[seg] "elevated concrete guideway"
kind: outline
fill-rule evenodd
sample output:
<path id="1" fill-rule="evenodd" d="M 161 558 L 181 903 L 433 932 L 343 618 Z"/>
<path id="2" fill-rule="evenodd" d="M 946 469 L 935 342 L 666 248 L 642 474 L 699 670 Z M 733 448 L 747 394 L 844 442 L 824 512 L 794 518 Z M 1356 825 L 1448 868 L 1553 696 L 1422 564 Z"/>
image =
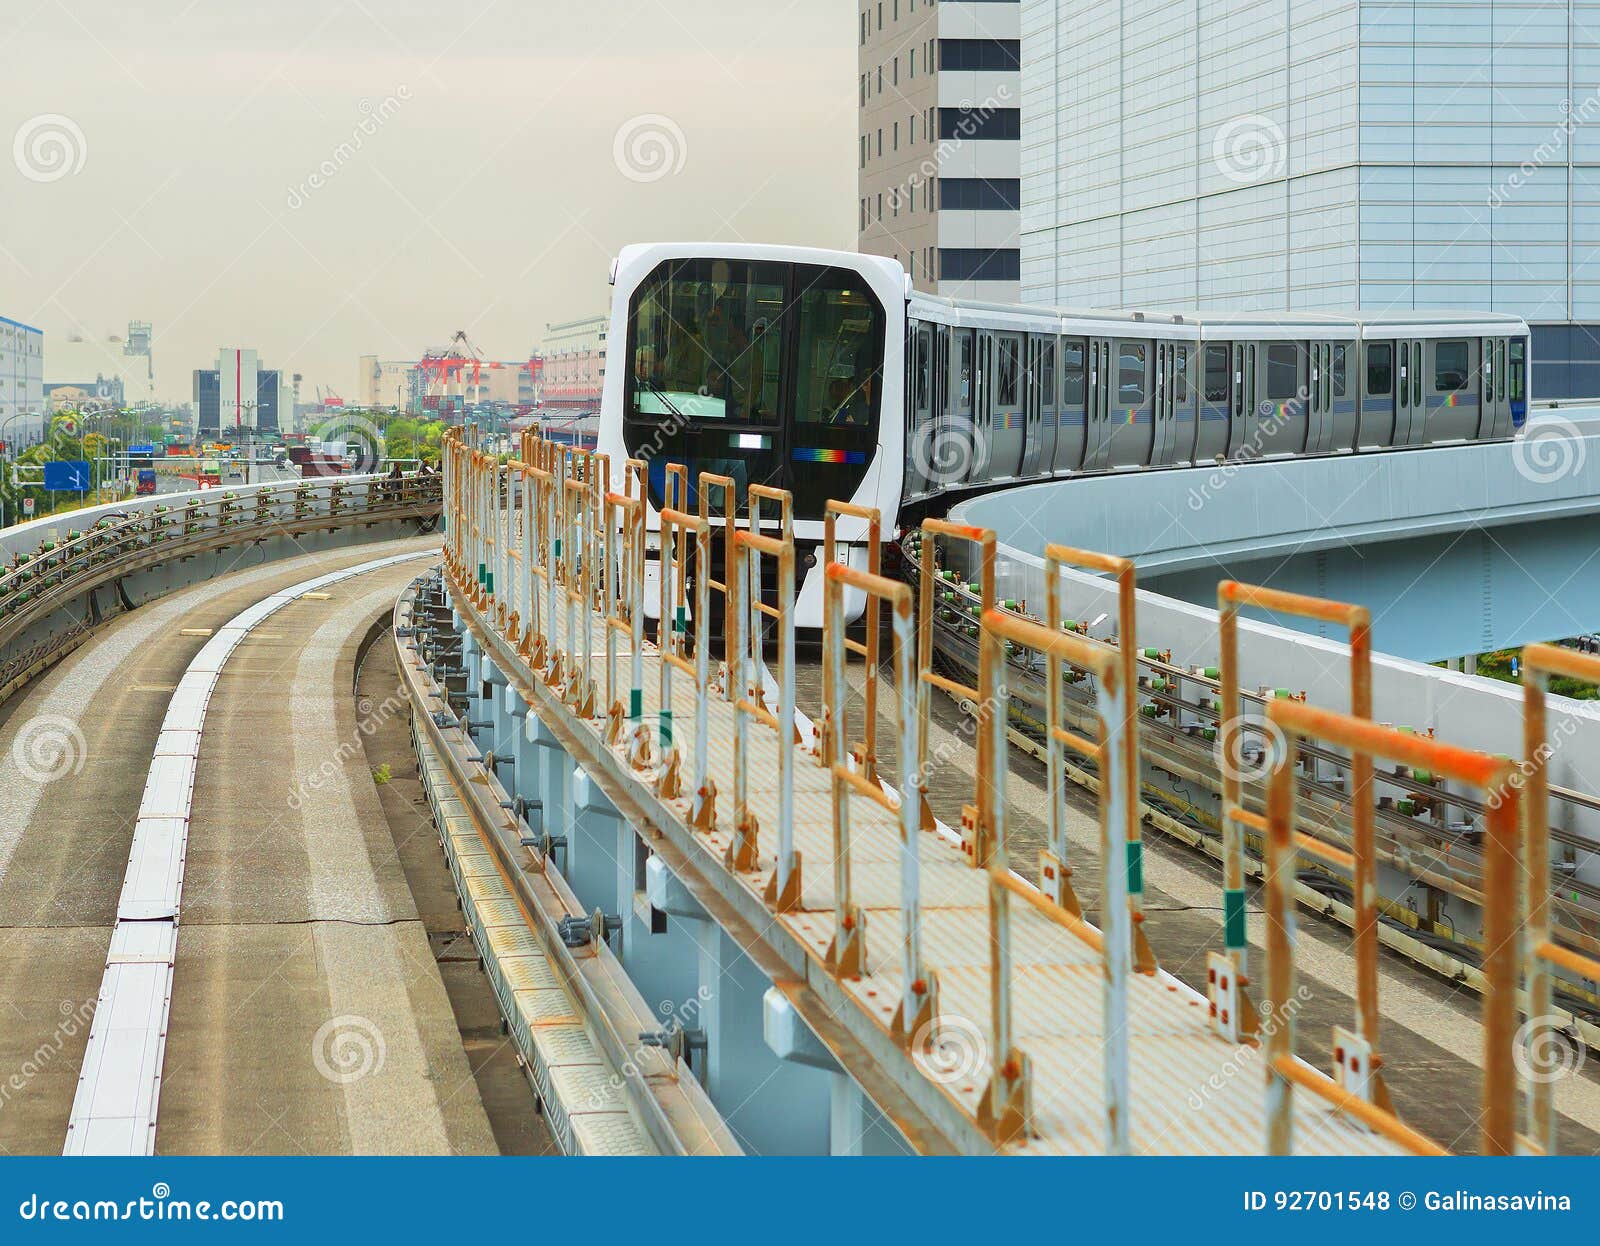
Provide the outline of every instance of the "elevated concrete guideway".
<path id="1" fill-rule="evenodd" d="M 962 502 L 953 511 L 958 521 L 995 529 L 1002 545 L 1037 556 L 1048 541 L 1113 552 L 1136 560 L 1142 588 L 1202 605 L 1214 605 L 1217 580 L 1223 577 L 1369 605 L 1380 650 L 1431 662 L 1600 628 L 1600 576 L 1586 571 L 1600 546 L 1600 426 L 1569 423 L 1546 412 L 1527 437 L 1507 443 L 1119 474 L 1025 486 Z"/>
<path id="2" fill-rule="evenodd" d="M 27 1072 L 0 1109 L 0 1152 L 57 1154 L 63 1146 L 153 747 L 176 683 L 211 635 L 246 607 L 299 581 L 380 558 L 414 551 L 416 560 L 355 578 L 285 607 L 239 645 L 224 667 L 201 738 L 161 1101 L 160 1152 L 493 1151 L 495 1145 L 436 964 L 363 757 L 353 686 L 356 657 L 400 589 L 438 546 L 430 539 L 383 542 L 301 557 L 217 579 L 141 608 L 103 626 L 62 663 L 5 705 L 0 724 L 0 957 L 0 1065 Z"/>

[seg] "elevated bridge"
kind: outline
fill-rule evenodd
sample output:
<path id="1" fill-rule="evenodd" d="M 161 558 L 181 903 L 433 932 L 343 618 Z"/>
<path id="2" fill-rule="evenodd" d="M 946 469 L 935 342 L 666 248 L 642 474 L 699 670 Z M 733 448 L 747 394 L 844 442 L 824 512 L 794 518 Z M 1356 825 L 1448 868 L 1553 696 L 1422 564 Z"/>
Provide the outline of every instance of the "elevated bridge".
<path id="1" fill-rule="evenodd" d="M 754 528 L 719 527 L 719 480 L 702 478 L 700 513 L 667 512 L 659 554 L 646 550 L 641 469 L 527 437 L 508 464 L 451 435 L 442 500 L 363 489 L 297 518 L 292 495 L 252 525 L 231 509 L 123 528 L 126 544 L 34 553 L 47 600 L 30 596 L 9 637 L 47 671 L 6 702 L 16 819 L 0 872 L 0 996 L 28 1019 L 9 1041 L 31 1077 L 0 1123 L 7 1149 L 106 1152 L 558 1149 L 576 1153 L 1407 1153 L 1593 1150 L 1600 1137 L 1600 1083 L 1526 1076 L 1525 1051 L 1588 1032 L 1594 964 L 1582 819 L 1596 789 L 1560 745 L 1587 720 L 1561 700 L 1519 690 L 1496 688 L 1490 746 L 1456 731 L 1464 716 L 1383 721 L 1395 700 L 1441 689 L 1475 705 L 1482 681 L 1375 655 L 1371 615 L 1246 585 L 1228 588 L 1221 614 L 1136 590 L 1126 561 L 1051 545 L 1033 556 L 972 525 L 931 524 L 901 544 L 911 586 L 868 568 L 829 567 L 830 624 L 818 664 L 793 635 L 794 553 L 785 494 L 753 490 Z M 259 553 L 314 533 L 348 543 L 242 573 L 195 567 L 223 547 Z M 191 577 L 178 591 L 92 597 L 136 575 Z M 884 544 L 875 516 L 838 506 L 832 522 Z M 1239 616 L 1314 614 L 1326 638 Z M 844 628 L 845 594 L 863 597 L 882 627 Z M 1430 977 L 1378 953 L 1386 945 L 1451 976 Z M 1595 675 L 1579 658 L 1552 650 L 1549 671 Z M 445 536 L 409 537 L 443 508 Z M 1253 719 L 1262 748 L 1227 726 Z"/>

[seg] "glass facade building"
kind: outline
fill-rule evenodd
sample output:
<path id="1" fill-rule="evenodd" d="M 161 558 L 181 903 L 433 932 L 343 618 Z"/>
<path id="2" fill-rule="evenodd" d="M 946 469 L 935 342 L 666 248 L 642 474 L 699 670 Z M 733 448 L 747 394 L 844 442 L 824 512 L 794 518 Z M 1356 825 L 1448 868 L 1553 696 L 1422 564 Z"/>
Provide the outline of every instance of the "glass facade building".
<path id="1" fill-rule="evenodd" d="M 1600 397 L 1600 2 L 1546 0 L 1021 0 L 1021 284 L 1023 300 L 1070 305 L 1245 310 L 1489 310 L 1523 315 L 1534 325 L 1534 391 L 1544 397 Z"/>

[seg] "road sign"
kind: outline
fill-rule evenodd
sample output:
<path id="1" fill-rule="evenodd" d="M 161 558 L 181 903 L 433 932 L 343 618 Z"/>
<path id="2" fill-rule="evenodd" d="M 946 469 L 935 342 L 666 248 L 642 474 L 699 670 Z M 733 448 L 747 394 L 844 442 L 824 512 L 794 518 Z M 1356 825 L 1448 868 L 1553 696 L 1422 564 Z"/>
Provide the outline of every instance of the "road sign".
<path id="1" fill-rule="evenodd" d="M 44 475 L 43 486 L 48 490 L 82 492 L 87 491 L 90 486 L 90 464 L 83 460 L 62 460 L 60 461 L 47 461 L 44 465 Z"/>
<path id="2" fill-rule="evenodd" d="M 139 444 L 128 447 L 128 454 L 136 456 L 149 456 L 153 455 L 155 451 L 155 447 L 150 444 Z"/>
<path id="3" fill-rule="evenodd" d="M 35 512 L 35 499 L 31 496 L 27 496 L 23 498 L 23 512 L 25 517 L 32 517 Z"/>

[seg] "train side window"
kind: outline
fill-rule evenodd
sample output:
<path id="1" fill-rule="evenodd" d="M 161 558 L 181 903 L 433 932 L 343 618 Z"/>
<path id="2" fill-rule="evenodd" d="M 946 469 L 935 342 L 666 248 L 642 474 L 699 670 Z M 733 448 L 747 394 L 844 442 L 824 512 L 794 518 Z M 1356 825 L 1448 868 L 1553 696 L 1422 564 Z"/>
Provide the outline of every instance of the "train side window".
<path id="1" fill-rule="evenodd" d="M 1147 347 L 1141 343 L 1120 343 L 1118 374 L 1118 405 L 1142 405 L 1146 400 L 1147 365 L 1148 357 Z"/>
<path id="2" fill-rule="evenodd" d="M 1398 390 L 1400 406 L 1404 407 L 1408 404 L 1409 384 L 1409 344 L 1401 341 L 1399 349 L 1399 372 L 1398 376 L 1399 384 Z"/>
<path id="3" fill-rule="evenodd" d="M 1174 382 L 1174 401 L 1179 404 L 1186 403 L 1188 398 L 1188 348 L 1184 346 L 1175 347 L 1173 358 Z"/>
<path id="4" fill-rule="evenodd" d="M 1510 397 L 1512 402 L 1521 402 L 1525 395 L 1526 367 L 1526 350 L 1525 339 L 1517 338 L 1510 343 L 1510 360 L 1508 369 L 1509 375 Z"/>
<path id="5" fill-rule="evenodd" d="M 1347 349 L 1343 344 L 1334 345 L 1332 352 L 1332 380 L 1334 398 L 1344 398 L 1347 394 Z"/>
<path id="6" fill-rule="evenodd" d="M 1069 340 L 1063 343 L 1062 356 L 1062 378 L 1061 401 L 1065 404 L 1083 405 L 1085 398 L 1086 371 L 1085 366 L 1085 346 L 1082 340 Z"/>
<path id="7" fill-rule="evenodd" d="M 1019 374 L 1018 339 L 1010 335 L 998 338 L 999 354 L 997 372 L 996 405 L 1000 407 L 1013 407 L 1018 405 L 1018 386 Z"/>
<path id="8" fill-rule="evenodd" d="M 924 416 L 928 413 L 931 375 L 931 350 L 930 335 L 927 327 L 919 327 L 916 332 L 914 374 L 914 406 L 918 416 Z"/>
<path id="9" fill-rule="evenodd" d="M 1041 351 L 1039 386 L 1041 393 L 1040 406 L 1042 410 L 1054 410 L 1056 403 L 1056 341 L 1052 338 L 1043 341 Z"/>
<path id="10" fill-rule="evenodd" d="M 1267 348 L 1267 397 L 1272 400 L 1284 400 L 1296 397 L 1299 387 L 1299 350 L 1294 344 L 1273 344 Z"/>
<path id="11" fill-rule="evenodd" d="M 1228 348 L 1224 345 L 1207 345 L 1205 352 L 1204 375 L 1204 396 L 1207 404 L 1224 405 L 1228 402 L 1229 392 L 1229 367 Z"/>
<path id="12" fill-rule="evenodd" d="M 1438 393 L 1458 392 L 1467 389 L 1470 367 L 1470 354 L 1468 341 L 1462 340 L 1449 340 L 1436 343 L 1435 352 L 1434 391 Z"/>

